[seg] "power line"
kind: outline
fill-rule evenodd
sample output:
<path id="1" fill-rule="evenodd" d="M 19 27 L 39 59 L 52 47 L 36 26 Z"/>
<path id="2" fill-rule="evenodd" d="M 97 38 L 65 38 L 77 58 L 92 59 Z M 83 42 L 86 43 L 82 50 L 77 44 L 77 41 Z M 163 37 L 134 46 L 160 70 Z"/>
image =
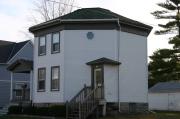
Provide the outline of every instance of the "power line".
<path id="1" fill-rule="evenodd" d="M 78 8 L 83 8 L 78 6 L 68 4 L 66 3 L 56 1 L 50 0 L 45 0 L 47 1 L 55 3 L 62 4 L 64 5 L 73 7 Z"/>

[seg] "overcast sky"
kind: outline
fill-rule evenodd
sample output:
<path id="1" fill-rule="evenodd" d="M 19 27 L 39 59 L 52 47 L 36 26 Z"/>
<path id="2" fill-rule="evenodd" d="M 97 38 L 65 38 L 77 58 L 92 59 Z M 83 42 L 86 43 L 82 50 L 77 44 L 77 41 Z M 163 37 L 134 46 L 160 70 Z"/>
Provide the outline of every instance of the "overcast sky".
<path id="1" fill-rule="evenodd" d="M 32 0 L 0 0 L 0 40 L 16 41 L 17 42 L 26 40 L 30 39 L 24 34 L 28 31 L 28 27 L 31 26 L 31 22 L 29 20 L 30 15 L 31 17 L 31 12 L 33 8 Z M 166 1 L 164 0 L 75 0 L 77 5 L 84 8 L 87 7 L 100 7 L 108 9 L 119 14 L 127 17 L 144 23 L 152 26 L 157 29 L 157 24 L 160 22 L 154 18 L 150 13 L 154 11 L 155 10 L 159 9 L 156 4 L 157 3 L 161 1 Z M 168 42 L 167 36 L 155 36 L 152 32 L 148 38 L 148 55 L 151 55 L 156 49 L 169 47 Z"/>

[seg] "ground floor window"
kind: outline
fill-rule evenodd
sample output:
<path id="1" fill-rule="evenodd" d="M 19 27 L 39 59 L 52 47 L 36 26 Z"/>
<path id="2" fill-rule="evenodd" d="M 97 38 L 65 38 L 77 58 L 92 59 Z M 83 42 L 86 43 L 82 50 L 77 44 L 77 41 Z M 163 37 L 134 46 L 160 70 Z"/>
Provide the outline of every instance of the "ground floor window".
<path id="1" fill-rule="evenodd" d="M 27 87 L 27 84 L 25 83 L 16 83 L 15 86 L 15 96 L 18 97 L 22 97 L 23 95 L 23 89 L 24 91 Z"/>
<path id="2" fill-rule="evenodd" d="M 38 88 L 37 86 L 38 90 L 39 91 L 45 91 L 45 87 L 46 73 L 46 69 L 44 68 L 39 68 L 38 71 Z"/>
<path id="3" fill-rule="evenodd" d="M 55 66 L 51 67 L 51 90 L 54 91 L 58 91 L 60 86 L 59 87 L 60 83 L 60 67 L 58 66 Z"/>

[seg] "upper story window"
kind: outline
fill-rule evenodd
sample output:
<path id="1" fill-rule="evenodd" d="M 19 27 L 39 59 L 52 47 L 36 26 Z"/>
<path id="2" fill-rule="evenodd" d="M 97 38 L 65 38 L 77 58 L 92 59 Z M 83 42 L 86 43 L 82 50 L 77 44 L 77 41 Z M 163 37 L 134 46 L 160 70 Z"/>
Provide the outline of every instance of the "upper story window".
<path id="1" fill-rule="evenodd" d="M 37 86 L 38 90 L 39 91 L 45 91 L 45 87 L 46 73 L 46 69 L 45 68 L 41 68 L 39 69 L 38 70 L 38 88 Z"/>
<path id="2" fill-rule="evenodd" d="M 38 50 L 39 56 L 45 55 L 46 53 L 46 40 L 45 36 L 41 36 L 43 37 L 39 37 L 39 46 Z"/>
<path id="3" fill-rule="evenodd" d="M 57 33 L 53 33 L 52 36 L 52 43 L 51 47 L 52 53 L 59 53 L 60 51 L 60 35 L 58 31 Z"/>
<path id="4" fill-rule="evenodd" d="M 51 90 L 54 91 L 58 91 L 59 90 L 60 76 L 60 70 L 59 66 L 55 66 L 51 68 Z"/>

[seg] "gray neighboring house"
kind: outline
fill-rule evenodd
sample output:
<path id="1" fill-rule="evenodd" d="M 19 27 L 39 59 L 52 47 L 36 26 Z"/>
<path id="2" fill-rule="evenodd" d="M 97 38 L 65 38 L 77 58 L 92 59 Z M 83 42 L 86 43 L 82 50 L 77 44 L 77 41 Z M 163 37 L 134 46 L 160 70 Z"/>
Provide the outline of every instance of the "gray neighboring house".
<path id="1" fill-rule="evenodd" d="M 22 63 L 27 62 L 31 62 L 32 64 L 33 56 L 33 45 L 31 41 L 30 40 L 22 42 L 17 43 L 13 42 L 4 41 L 0 40 L 0 108 L 1 108 L 8 105 L 11 102 L 15 102 L 15 103 L 22 100 L 30 100 L 30 78 L 30 74 L 26 72 L 18 72 L 14 70 L 18 68 L 18 67 L 22 65 Z"/>
<path id="2" fill-rule="evenodd" d="M 149 109 L 152 110 L 163 110 L 176 111 L 180 111 L 180 82 L 160 82 L 162 83 L 158 83 L 151 88 L 149 90 L 149 95 L 148 93 L 149 99 Z"/>

